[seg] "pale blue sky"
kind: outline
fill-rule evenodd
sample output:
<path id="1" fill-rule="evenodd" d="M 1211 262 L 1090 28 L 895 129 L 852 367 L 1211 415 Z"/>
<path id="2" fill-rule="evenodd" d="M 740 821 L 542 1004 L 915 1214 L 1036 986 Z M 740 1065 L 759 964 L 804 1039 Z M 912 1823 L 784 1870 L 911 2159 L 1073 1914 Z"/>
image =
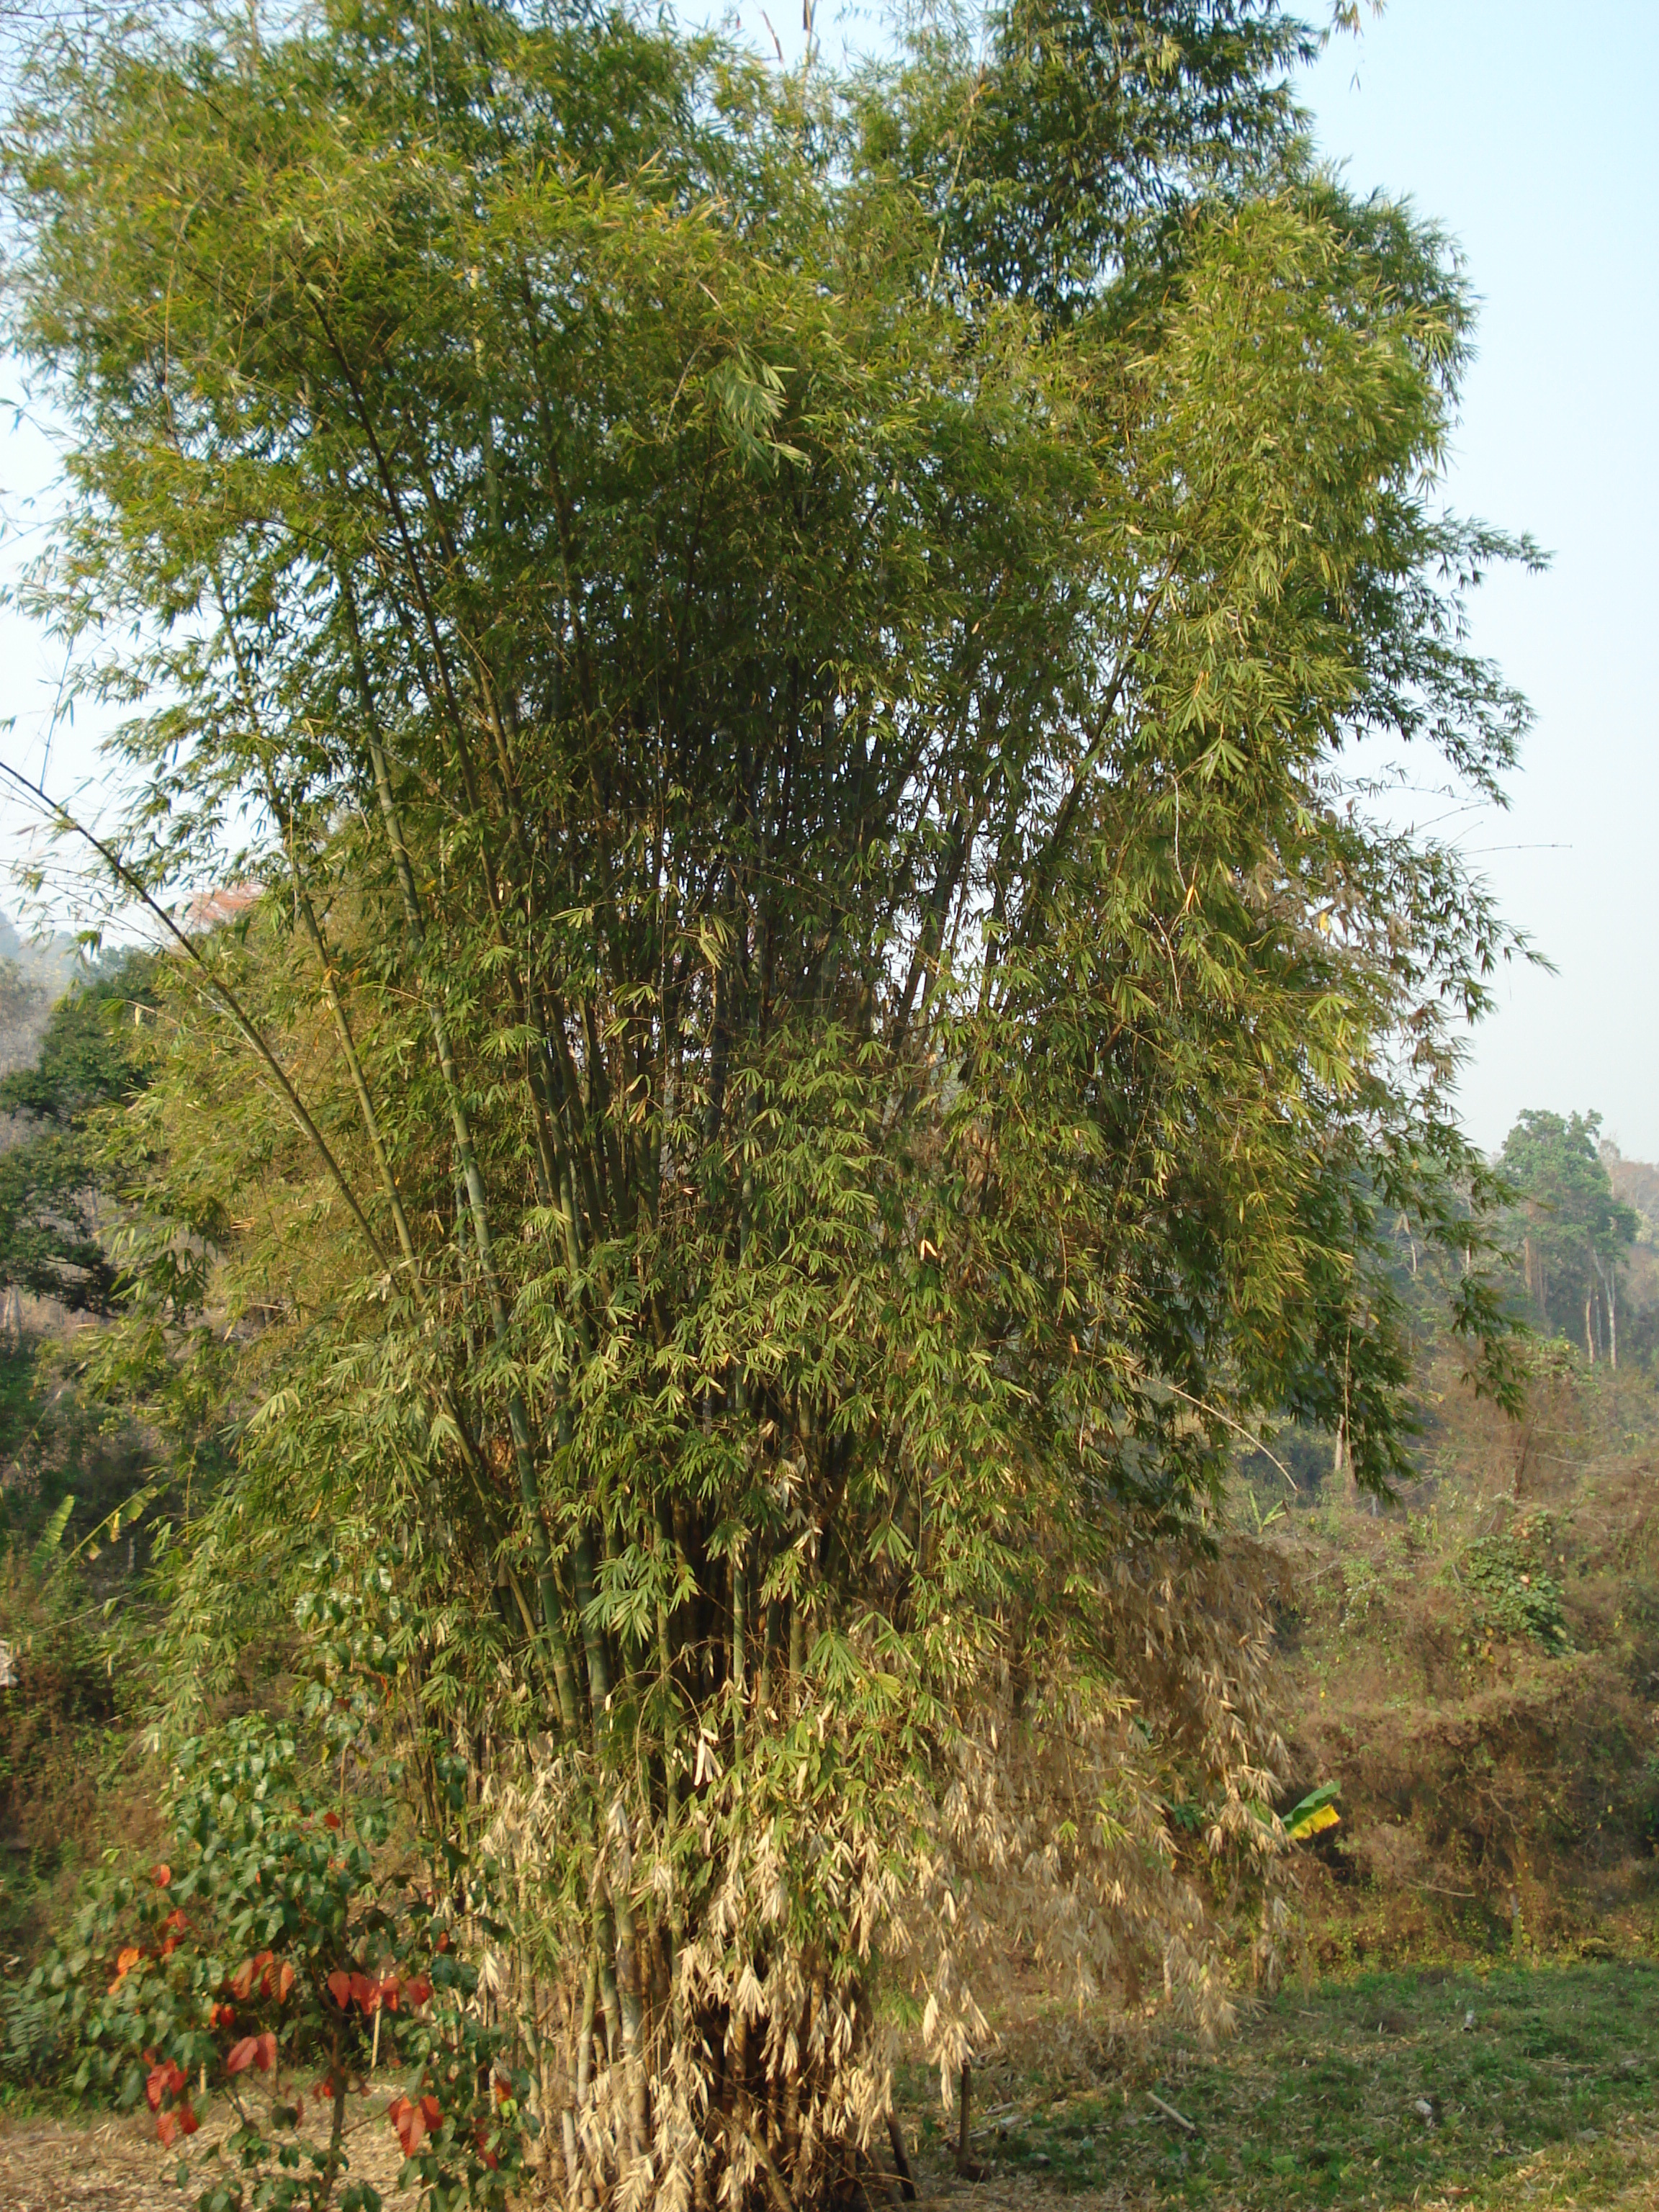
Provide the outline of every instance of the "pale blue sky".
<path id="1" fill-rule="evenodd" d="M 1475 640 L 1530 696 L 1539 717 L 1507 813 L 1471 816 L 1461 830 L 1510 915 L 1556 963 L 1556 975 L 1520 971 L 1498 981 L 1499 1012 L 1479 1032 L 1462 1097 L 1471 1135 L 1494 1149 L 1522 1107 L 1597 1109 L 1627 1155 L 1659 1160 L 1659 708 L 1650 672 L 1659 572 L 1659 437 L 1649 388 L 1659 349 L 1659 8 L 1650 0 L 1582 0 L 1569 12 L 1540 0 L 1393 0 L 1359 40 L 1339 40 L 1305 86 L 1326 153 L 1346 162 L 1351 184 L 1406 194 L 1460 240 L 1482 304 L 1478 357 L 1469 376 L 1448 496 L 1460 508 L 1534 535 L 1555 557 L 1547 576 L 1499 576 L 1476 601 Z M 44 645 L 13 617 L 0 620 L 0 714 L 18 717 L 5 753 L 38 770 L 58 669 Z M 0 423 L 0 480 L 9 519 L 27 523 L 22 496 L 50 478 L 49 448 L 29 428 L 13 433 Z M 52 782 L 64 791 L 95 773 L 88 731 L 56 735 Z M 800 48 L 799 0 L 767 6 L 792 62 Z M 758 0 L 738 0 L 738 19 L 759 46 L 771 48 Z M 846 38 L 856 47 L 880 37 L 876 18 L 848 13 Z"/>
<path id="2" fill-rule="evenodd" d="M 1659 343 L 1659 8 L 1650 0 L 1580 0 L 1568 10 L 1535 0 L 1394 0 L 1359 39 L 1334 45 L 1308 87 L 1325 150 L 1346 161 L 1350 184 L 1407 194 L 1459 240 L 1481 303 L 1478 357 L 1468 376 L 1449 496 L 1462 509 L 1531 534 L 1554 556 L 1546 576 L 1504 575 L 1487 584 L 1474 605 L 1474 638 L 1531 699 L 1537 718 L 1507 813 L 1472 821 L 1465 834 L 1509 913 L 1557 965 L 1555 976 L 1519 972 L 1499 984 L 1500 1011 L 1480 1031 L 1462 1096 L 1470 1133 L 1495 1147 L 1522 1107 L 1597 1109 L 1627 1155 L 1659 1160 L 1659 700 L 1650 670 L 1659 633 L 1659 441 L 1652 390 Z"/>

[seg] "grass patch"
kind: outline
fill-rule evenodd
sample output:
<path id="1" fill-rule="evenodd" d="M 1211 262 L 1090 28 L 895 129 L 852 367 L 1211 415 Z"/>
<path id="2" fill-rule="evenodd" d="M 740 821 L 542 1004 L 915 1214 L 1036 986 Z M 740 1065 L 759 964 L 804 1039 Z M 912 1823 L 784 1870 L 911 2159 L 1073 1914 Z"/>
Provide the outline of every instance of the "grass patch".
<path id="1" fill-rule="evenodd" d="M 1115 2191 L 1172 2205 L 1260 2207 L 1275 2212 L 1338 2204 L 1403 2205 L 1451 2197 L 1475 2206 L 1504 2203 L 1540 2154 L 1570 2153 L 1571 2185 L 1580 2202 L 1609 2201 L 1632 2178 L 1633 2136 L 1659 2119 L 1659 1968 L 1628 1960 L 1523 1971 L 1377 1973 L 1282 1995 L 1250 2016 L 1231 2046 L 1208 2056 L 1171 2037 L 1088 2083 L 1062 2086 L 1000 2068 L 987 2078 L 974 2148 L 998 2179 L 1020 2179 L 1060 2191 Z M 915 2114 L 925 2169 L 946 2179 L 948 2123 L 934 2106 Z M 1151 2102 L 1154 2092 L 1194 2125 L 1190 2136 Z"/>

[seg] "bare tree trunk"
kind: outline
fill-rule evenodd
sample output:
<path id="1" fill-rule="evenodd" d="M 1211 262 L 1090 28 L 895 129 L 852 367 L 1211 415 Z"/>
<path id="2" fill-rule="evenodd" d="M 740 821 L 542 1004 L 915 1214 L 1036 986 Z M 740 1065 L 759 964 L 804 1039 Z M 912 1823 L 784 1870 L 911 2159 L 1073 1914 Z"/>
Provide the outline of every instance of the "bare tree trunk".
<path id="1" fill-rule="evenodd" d="M 905 2203 L 915 2203 L 918 2197 L 913 2172 L 907 2156 L 901 2127 L 896 2116 L 890 2110 L 887 2119 L 887 2127 L 902 2198 Z"/>
<path id="2" fill-rule="evenodd" d="M 955 2161 L 957 2176 L 970 2181 L 981 2181 L 988 2177 L 988 2170 L 985 2165 L 973 2157 L 970 2146 L 971 2065 L 965 2062 L 961 2068 L 959 2081 L 958 2136 Z"/>
<path id="3" fill-rule="evenodd" d="M 1616 1263 L 1604 1267 L 1598 1255 L 1592 1250 L 1592 1263 L 1601 1297 L 1601 1302 L 1606 1322 L 1605 1345 L 1609 1364 L 1615 1371 L 1617 1367 Z"/>

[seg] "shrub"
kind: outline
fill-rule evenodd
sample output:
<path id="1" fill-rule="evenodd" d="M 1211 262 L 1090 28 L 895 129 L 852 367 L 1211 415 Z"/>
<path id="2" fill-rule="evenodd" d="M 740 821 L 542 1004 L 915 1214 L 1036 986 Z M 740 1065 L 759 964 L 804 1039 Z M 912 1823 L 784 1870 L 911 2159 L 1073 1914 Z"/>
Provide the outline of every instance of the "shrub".
<path id="1" fill-rule="evenodd" d="M 179 1754 L 171 1811 L 177 1844 L 173 1862 L 110 1881 L 29 1979 L 16 2010 L 38 2043 L 56 2045 L 76 2091 L 109 2094 L 122 2111 L 148 2102 L 162 2142 L 183 2148 L 198 2130 L 207 2096 L 228 2098 L 235 2123 L 209 2155 L 200 2212 L 229 2212 L 251 2203 L 275 2212 L 322 2212 L 347 2170 L 343 2124 L 347 2094 L 361 2074 L 376 2014 L 392 2019 L 399 2061 L 419 2070 L 413 2094 L 395 2097 L 387 2110 L 406 2155 L 399 2185 L 419 2185 L 434 2207 L 501 2207 L 523 2159 L 526 2079 L 510 2071 L 500 2033 L 485 2027 L 467 2006 L 477 1977 L 460 1959 L 445 1907 L 387 1870 L 388 1806 L 372 1795 L 328 1804 L 301 1780 L 293 1737 L 265 1719 L 246 1718 Z M 325 2148 L 299 2136 L 308 2096 L 331 2113 Z M 361 2181 L 343 2189 L 341 2212 L 377 2212 L 378 2194 Z M 176 2178 L 189 2181 L 191 2161 L 181 2155 Z"/>
<path id="2" fill-rule="evenodd" d="M 1460 1576 L 1474 1600 L 1475 1632 L 1532 1638 L 1556 1655 L 1571 1649 L 1559 1583 L 1545 1570 L 1542 1559 L 1553 1529 L 1547 1516 L 1535 1516 L 1517 1522 L 1510 1531 L 1476 1540 L 1466 1548 L 1459 1563 Z"/>

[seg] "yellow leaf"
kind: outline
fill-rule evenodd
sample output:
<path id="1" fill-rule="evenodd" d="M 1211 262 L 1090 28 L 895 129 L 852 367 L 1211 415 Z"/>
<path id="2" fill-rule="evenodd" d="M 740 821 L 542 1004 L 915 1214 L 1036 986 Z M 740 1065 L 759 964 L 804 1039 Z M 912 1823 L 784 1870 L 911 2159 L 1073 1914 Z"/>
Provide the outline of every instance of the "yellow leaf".
<path id="1" fill-rule="evenodd" d="M 1340 1817 L 1334 1807 L 1328 1804 L 1305 1816 L 1286 1832 L 1291 1840 L 1298 1840 L 1339 1825 Z"/>

